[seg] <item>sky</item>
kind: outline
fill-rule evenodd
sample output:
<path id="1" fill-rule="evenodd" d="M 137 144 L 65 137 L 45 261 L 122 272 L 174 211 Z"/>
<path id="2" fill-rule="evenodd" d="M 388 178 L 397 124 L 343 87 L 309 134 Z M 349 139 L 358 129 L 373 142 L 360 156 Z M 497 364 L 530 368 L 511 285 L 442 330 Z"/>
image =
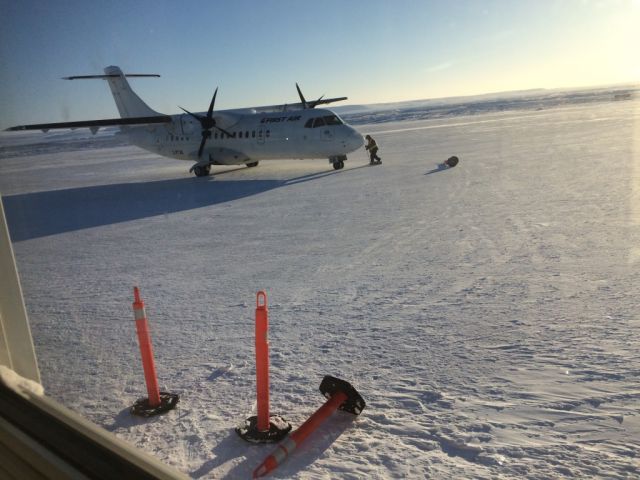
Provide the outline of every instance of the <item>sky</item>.
<path id="1" fill-rule="evenodd" d="M 117 112 L 105 81 L 61 81 L 62 76 L 102 73 L 104 66 L 118 65 L 127 73 L 159 73 L 160 79 L 131 79 L 132 88 L 154 109 L 166 114 L 179 113 L 179 105 L 193 111 L 206 111 L 215 87 L 220 87 L 215 108 L 221 109 L 296 102 L 295 82 L 300 84 L 307 98 L 347 96 L 346 104 L 368 104 L 540 88 L 562 88 L 640 82 L 640 0 L 458 0 L 454 2 L 435 0 L 324 0 L 147 1 L 40 0 L 0 0 L 0 129 L 19 124 L 118 117 Z"/>

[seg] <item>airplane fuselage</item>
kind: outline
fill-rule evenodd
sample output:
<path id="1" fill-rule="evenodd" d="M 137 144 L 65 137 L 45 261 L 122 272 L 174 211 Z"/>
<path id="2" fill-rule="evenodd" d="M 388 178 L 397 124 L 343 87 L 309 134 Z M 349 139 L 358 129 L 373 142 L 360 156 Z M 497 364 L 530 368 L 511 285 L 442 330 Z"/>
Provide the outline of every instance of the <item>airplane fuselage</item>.
<path id="1" fill-rule="evenodd" d="M 362 136 L 328 109 L 315 109 L 293 110 L 278 112 L 257 112 L 236 110 L 220 111 L 215 113 L 225 121 L 220 123 L 231 136 L 219 131 L 212 131 L 202 155 L 212 165 L 246 164 L 269 159 L 309 159 L 341 157 L 363 146 Z M 123 131 L 129 135 L 131 142 L 140 147 L 170 158 L 192 161 L 198 161 L 198 148 L 202 138 L 201 127 L 197 120 L 187 114 L 171 115 L 171 123 L 145 126 L 123 127 Z"/>

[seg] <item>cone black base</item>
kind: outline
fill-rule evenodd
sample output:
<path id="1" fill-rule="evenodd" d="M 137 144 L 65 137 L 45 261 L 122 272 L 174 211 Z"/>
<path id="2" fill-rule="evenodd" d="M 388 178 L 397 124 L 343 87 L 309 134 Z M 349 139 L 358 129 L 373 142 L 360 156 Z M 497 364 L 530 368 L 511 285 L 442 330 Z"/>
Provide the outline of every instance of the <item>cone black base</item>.
<path id="1" fill-rule="evenodd" d="M 291 425 L 281 417 L 273 415 L 275 416 L 270 416 L 270 422 L 269 429 L 264 431 L 259 431 L 257 427 L 257 416 L 250 417 L 235 429 L 237 434 L 243 439 L 252 443 L 274 443 L 279 441 L 285 437 L 292 429 Z"/>
<path id="2" fill-rule="evenodd" d="M 160 392 L 160 404 L 155 407 L 151 407 L 148 398 L 144 398 L 138 399 L 130 409 L 131 414 L 139 416 L 148 417 L 158 415 L 174 409 L 179 400 L 179 395 L 165 392 Z"/>

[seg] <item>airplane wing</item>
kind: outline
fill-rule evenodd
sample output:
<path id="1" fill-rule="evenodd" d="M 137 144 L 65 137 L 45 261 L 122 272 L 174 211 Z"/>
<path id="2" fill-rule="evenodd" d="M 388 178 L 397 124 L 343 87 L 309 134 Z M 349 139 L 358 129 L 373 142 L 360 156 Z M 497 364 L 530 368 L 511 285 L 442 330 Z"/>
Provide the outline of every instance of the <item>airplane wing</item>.
<path id="1" fill-rule="evenodd" d="M 346 100 L 349 98 L 347 97 L 336 97 L 338 98 L 320 99 L 312 101 L 293 103 L 289 104 L 285 104 L 266 106 L 256 107 L 252 109 L 258 112 L 273 112 L 304 109 L 309 108 L 313 108 L 319 105 L 326 104 Z"/>
<path id="2" fill-rule="evenodd" d="M 347 100 L 349 98 L 347 97 L 336 97 L 338 98 L 323 99 L 321 98 L 317 100 L 307 102 L 308 106 L 308 107 L 313 108 L 318 105 L 325 104 L 327 104 L 339 101 Z"/>
<path id="3" fill-rule="evenodd" d="M 164 114 L 159 116 L 121 118 L 70 122 L 52 123 L 25 125 L 21 125 L 8 128 L 4 131 L 39 130 L 46 132 L 51 129 L 73 129 L 87 127 L 94 133 L 101 127 L 108 126 L 135 125 L 140 125 L 166 123 L 171 123 L 172 117 Z"/>

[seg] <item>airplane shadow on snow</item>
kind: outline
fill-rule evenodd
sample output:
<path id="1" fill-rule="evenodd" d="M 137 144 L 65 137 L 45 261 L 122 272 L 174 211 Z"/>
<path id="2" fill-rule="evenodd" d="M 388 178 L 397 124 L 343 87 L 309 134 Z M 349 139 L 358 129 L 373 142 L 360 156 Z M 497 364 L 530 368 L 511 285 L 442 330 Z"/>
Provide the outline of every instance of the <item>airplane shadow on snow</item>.
<path id="1" fill-rule="evenodd" d="M 161 181 L 104 185 L 4 196 L 3 202 L 12 241 L 17 242 L 62 233 L 184 211 L 232 201 L 266 192 L 275 188 L 318 179 L 338 172 L 321 172 L 300 177 L 281 180 L 215 180 L 215 177 L 174 179 Z"/>

